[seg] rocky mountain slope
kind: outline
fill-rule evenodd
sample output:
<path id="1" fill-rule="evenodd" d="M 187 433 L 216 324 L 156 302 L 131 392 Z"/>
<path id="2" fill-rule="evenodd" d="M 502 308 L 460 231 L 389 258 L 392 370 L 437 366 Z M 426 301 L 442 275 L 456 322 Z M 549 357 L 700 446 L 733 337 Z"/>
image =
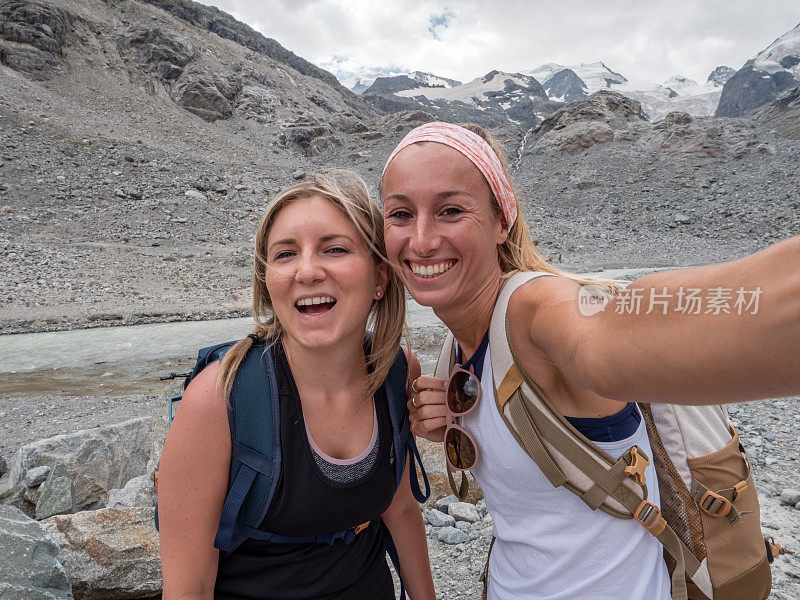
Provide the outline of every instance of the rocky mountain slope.
<path id="1" fill-rule="evenodd" d="M 677 113 L 655 123 L 646 120 L 641 104 L 607 90 L 564 106 L 554 103 L 532 77 L 495 72 L 461 86 L 418 89 L 441 96 L 434 99 L 385 95 L 387 101 L 409 103 L 388 114 L 381 113 L 380 95 L 362 97 L 209 30 L 209 22 L 196 24 L 147 2 L 87 0 L 1 0 L 3 62 L 0 69 L 0 261 L 0 324 L 8 332 L 247 314 L 250 249 L 254 225 L 269 196 L 314 169 L 335 166 L 358 170 L 373 187 L 391 149 L 414 125 L 436 118 L 483 122 L 503 142 L 542 253 L 572 269 L 686 265 L 740 256 L 798 232 L 798 109 L 795 95 L 782 98 L 754 119 L 695 118 Z"/>
<path id="2" fill-rule="evenodd" d="M 771 102 L 783 92 L 800 84 L 800 23 L 796 27 L 780 37 L 750 60 L 730 78 L 724 87 L 715 116 L 740 116 L 753 109 Z"/>

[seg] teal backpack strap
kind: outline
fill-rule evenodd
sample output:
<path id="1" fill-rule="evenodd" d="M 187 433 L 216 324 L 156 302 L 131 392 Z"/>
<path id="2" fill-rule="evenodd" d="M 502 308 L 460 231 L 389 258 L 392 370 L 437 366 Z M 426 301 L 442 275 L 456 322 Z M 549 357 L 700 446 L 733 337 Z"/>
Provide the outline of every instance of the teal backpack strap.
<path id="1" fill-rule="evenodd" d="M 277 386 L 272 355 L 266 343 L 253 344 L 239 367 L 230 395 L 228 413 L 232 447 L 232 459 L 228 493 L 223 507 L 218 530 L 214 542 L 215 547 L 226 552 L 233 551 L 246 537 L 241 527 L 254 528 L 259 525 L 267 513 L 280 473 L 281 460 L 280 441 L 280 422 Z"/>

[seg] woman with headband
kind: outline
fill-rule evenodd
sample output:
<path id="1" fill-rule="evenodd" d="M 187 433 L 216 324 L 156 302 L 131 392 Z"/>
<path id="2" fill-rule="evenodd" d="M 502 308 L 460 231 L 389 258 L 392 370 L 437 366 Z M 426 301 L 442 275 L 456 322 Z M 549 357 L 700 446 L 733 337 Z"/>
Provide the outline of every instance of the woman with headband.
<path id="1" fill-rule="evenodd" d="M 447 438 L 448 461 L 470 469 L 484 492 L 487 507 L 494 520 L 495 540 L 488 567 L 488 597 L 492 600 L 528 599 L 663 600 L 670 597 L 671 584 L 658 539 L 633 519 L 618 519 L 598 510 L 592 513 L 581 499 L 563 487 L 555 487 L 515 439 L 496 406 L 491 355 L 499 350 L 489 345 L 490 325 L 505 282 L 517 272 L 544 273 L 512 292 L 506 310 L 507 339 L 517 365 L 574 429 L 616 459 L 635 444 L 648 456 L 653 456 L 637 402 L 709 405 L 800 394 L 800 237 L 793 237 L 740 260 L 695 268 L 655 273 L 632 282 L 623 295 L 612 283 L 606 309 L 584 317 L 578 303 L 585 286 L 600 281 L 563 272 L 545 261 L 535 249 L 500 152 L 487 133 L 479 127 L 429 122 L 411 131 L 390 156 L 381 179 L 387 256 L 416 302 L 431 307 L 455 338 L 457 365 L 450 380 L 424 375 L 414 382 L 410 407 L 413 432 L 437 442 Z M 760 310 L 744 315 L 722 311 L 688 315 L 676 309 L 681 289 L 760 289 Z M 625 310 L 623 297 L 656 292 L 668 298 L 663 310 Z M 658 483 L 651 465 L 642 472 L 648 483 L 645 500 L 657 511 L 659 503 Z M 458 407 L 458 394 L 478 398 L 475 406 Z M 451 407 L 444 391 L 456 387 Z M 463 414 L 455 425 L 453 414 Z"/>

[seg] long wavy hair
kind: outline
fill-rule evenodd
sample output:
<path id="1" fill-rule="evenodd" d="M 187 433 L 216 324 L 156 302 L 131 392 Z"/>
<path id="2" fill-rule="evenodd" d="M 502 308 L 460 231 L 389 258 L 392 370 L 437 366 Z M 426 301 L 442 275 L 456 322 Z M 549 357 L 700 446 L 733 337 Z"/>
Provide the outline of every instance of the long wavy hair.
<path id="1" fill-rule="evenodd" d="M 317 173 L 308 180 L 293 185 L 278 193 L 267 206 L 257 230 L 254 255 L 252 315 L 255 322 L 254 335 L 261 341 L 273 342 L 280 338 L 284 330 L 275 315 L 266 282 L 268 265 L 267 244 L 269 232 L 279 212 L 294 201 L 311 197 L 321 197 L 329 201 L 347 217 L 372 255 L 376 266 L 386 261 L 382 211 L 371 197 L 363 180 L 354 173 L 342 170 L 330 170 Z M 373 395 L 383 383 L 392 365 L 401 340 L 405 319 L 405 289 L 393 269 L 389 268 L 389 281 L 385 292 L 380 299 L 373 301 L 368 320 L 368 328 L 372 328 L 372 341 L 366 356 L 368 371 L 366 386 L 369 396 Z M 217 381 L 228 399 L 237 370 L 245 356 L 255 342 L 252 338 L 246 337 L 235 344 L 223 358 Z"/>

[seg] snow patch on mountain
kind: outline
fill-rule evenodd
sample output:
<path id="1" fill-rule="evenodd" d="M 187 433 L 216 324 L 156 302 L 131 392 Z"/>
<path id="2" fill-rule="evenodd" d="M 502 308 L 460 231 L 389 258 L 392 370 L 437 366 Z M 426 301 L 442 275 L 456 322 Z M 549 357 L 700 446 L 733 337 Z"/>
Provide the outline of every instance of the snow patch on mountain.
<path id="1" fill-rule="evenodd" d="M 780 37 L 753 59 L 753 68 L 771 74 L 785 70 L 792 72 L 795 77 L 800 77 L 800 23 L 795 28 Z"/>
<path id="2" fill-rule="evenodd" d="M 420 71 L 414 71 L 410 72 L 402 71 L 374 70 L 363 71 L 341 80 L 342 85 L 359 95 L 371 87 L 377 78 L 382 77 L 392 77 L 405 76 L 417 82 L 423 87 L 442 87 L 449 88 L 462 84 L 459 81 Z"/>
<path id="3" fill-rule="evenodd" d="M 491 96 L 496 92 L 501 92 L 507 89 L 508 84 L 526 89 L 530 88 L 534 82 L 531 77 L 518 73 L 514 74 L 497 71 L 492 71 L 486 75 L 460 85 L 448 88 L 432 87 L 420 87 L 399 92 L 395 95 L 407 97 L 423 96 L 431 100 L 437 100 L 460 101 L 468 104 L 479 105 L 479 100 Z"/>
<path id="4" fill-rule="evenodd" d="M 628 80 L 624 76 L 610 69 L 601 61 L 589 63 L 581 63 L 570 66 L 564 66 L 553 63 L 546 63 L 536 68 L 521 72 L 535 78 L 544 86 L 547 81 L 558 72 L 567 69 L 571 70 L 584 82 L 588 92 L 587 95 L 603 89 L 611 89 L 613 85 L 625 84 Z"/>

